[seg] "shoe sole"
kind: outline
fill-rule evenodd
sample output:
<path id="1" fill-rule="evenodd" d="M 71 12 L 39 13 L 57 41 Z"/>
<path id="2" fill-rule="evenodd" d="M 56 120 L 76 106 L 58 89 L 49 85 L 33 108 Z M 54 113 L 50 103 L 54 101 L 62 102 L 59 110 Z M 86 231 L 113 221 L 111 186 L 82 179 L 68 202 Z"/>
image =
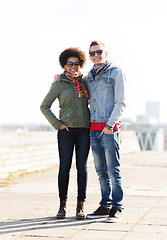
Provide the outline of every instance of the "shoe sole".
<path id="1" fill-rule="evenodd" d="M 109 216 L 107 215 L 101 215 L 91 216 L 87 215 L 86 218 L 89 219 L 103 218 L 107 218 Z"/>
<path id="2" fill-rule="evenodd" d="M 115 223 L 119 222 L 124 218 L 122 217 L 120 218 L 110 218 L 106 219 L 106 223 Z"/>
<path id="3" fill-rule="evenodd" d="M 85 217 L 76 217 L 76 219 L 81 220 L 85 219 L 87 217 L 83 216 Z"/>
<path id="4" fill-rule="evenodd" d="M 57 219 L 64 219 L 66 217 L 64 216 L 56 216 Z"/>

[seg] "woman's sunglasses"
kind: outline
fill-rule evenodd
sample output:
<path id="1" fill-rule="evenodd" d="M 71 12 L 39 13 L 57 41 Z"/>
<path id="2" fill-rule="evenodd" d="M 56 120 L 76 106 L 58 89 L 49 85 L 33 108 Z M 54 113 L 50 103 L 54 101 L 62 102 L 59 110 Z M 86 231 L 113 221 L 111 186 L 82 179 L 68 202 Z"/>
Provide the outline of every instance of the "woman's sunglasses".
<path id="1" fill-rule="evenodd" d="M 70 61 L 68 62 L 67 63 L 68 68 L 69 67 L 76 66 L 80 66 L 80 63 L 78 62 L 74 62 Z"/>
<path id="2" fill-rule="evenodd" d="M 90 51 L 89 54 L 91 57 L 94 57 L 96 52 L 98 54 L 96 55 L 101 55 L 103 52 L 103 50 L 99 50 L 95 51 Z"/>

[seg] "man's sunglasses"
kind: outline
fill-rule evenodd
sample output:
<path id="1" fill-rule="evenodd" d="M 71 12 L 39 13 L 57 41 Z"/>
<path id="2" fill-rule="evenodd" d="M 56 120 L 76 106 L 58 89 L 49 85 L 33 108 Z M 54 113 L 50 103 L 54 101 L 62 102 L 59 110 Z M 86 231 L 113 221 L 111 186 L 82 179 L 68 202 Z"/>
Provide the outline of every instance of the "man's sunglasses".
<path id="1" fill-rule="evenodd" d="M 89 54 L 91 57 L 94 57 L 96 52 L 98 54 L 96 55 L 101 55 L 103 52 L 103 50 L 99 50 L 95 51 L 90 51 Z"/>
<path id="2" fill-rule="evenodd" d="M 78 62 L 74 62 L 70 61 L 68 62 L 67 63 L 68 68 L 69 67 L 76 66 L 80 66 L 80 63 Z"/>

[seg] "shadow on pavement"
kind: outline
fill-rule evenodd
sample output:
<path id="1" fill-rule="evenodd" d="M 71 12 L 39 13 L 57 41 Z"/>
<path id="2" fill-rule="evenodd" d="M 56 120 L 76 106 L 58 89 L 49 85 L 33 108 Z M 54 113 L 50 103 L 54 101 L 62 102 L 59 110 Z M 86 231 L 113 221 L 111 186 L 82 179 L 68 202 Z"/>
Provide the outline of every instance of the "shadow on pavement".
<path id="1" fill-rule="evenodd" d="M 18 233 L 19 232 L 28 231 L 36 229 L 43 229 L 60 228 L 67 227 L 72 228 L 70 227 L 75 227 L 83 225 L 83 226 L 93 222 L 95 222 L 95 220 L 86 219 L 80 220 L 78 220 L 74 217 L 67 217 L 64 219 L 58 219 L 55 217 L 43 217 L 45 218 L 24 219 L 16 220 L 12 221 L 0 222 L 0 234 Z"/>

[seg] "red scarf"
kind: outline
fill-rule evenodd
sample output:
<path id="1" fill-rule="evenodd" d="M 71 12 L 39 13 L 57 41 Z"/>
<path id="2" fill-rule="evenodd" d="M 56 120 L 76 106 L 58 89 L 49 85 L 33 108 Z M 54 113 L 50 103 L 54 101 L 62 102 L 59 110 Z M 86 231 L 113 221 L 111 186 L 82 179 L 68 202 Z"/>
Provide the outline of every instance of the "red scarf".
<path id="1" fill-rule="evenodd" d="M 81 98 L 82 96 L 86 96 L 84 97 L 89 98 L 88 92 L 84 86 L 82 86 L 84 85 L 80 83 L 79 80 L 78 80 L 81 75 L 80 71 L 79 74 L 75 75 L 75 76 L 69 73 L 70 72 L 65 72 L 64 70 L 64 75 L 70 80 L 74 83 L 77 93 L 78 97 Z"/>

